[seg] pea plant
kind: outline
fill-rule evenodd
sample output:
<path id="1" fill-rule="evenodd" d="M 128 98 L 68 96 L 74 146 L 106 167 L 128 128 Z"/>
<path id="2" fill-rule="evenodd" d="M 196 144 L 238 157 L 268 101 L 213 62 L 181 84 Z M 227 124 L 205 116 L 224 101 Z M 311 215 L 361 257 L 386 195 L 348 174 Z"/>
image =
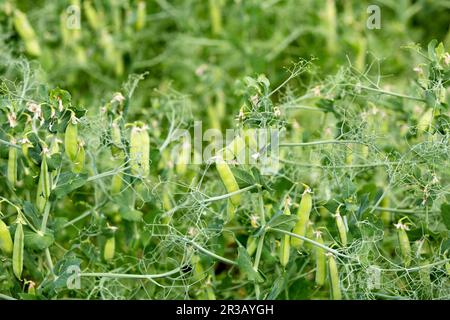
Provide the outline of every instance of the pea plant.
<path id="1" fill-rule="evenodd" d="M 340 60 L 335 69 L 315 58 L 299 58 L 293 41 L 304 31 L 294 30 L 283 42 L 277 33 L 286 29 L 294 3 L 250 2 L 230 5 L 230 11 L 243 13 L 248 29 L 241 31 L 232 16 L 223 20 L 225 1 L 210 1 L 206 4 L 157 1 L 164 11 L 150 14 L 145 2 L 74 1 L 58 18 L 63 26 L 67 18 L 82 9 L 86 28 L 59 28 L 42 40 L 43 25 L 31 26 L 32 19 L 12 0 L 3 4 L 0 20 L 6 36 L 0 39 L 0 271 L 0 299 L 334 299 L 450 299 L 450 113 L 450 55 L 444 43 L 432 39 L 424 49 L 418 44 L 405 45 L 392 65 L 374 55 L 364 54 L 366 42 L 350 43 L 361 30 L 354 28 L 342 35 L 333 31 L 336 21 L 358 26 L 351 11 L 360 5 L 336 5 L 334 1 L 325 1 L 328 14 L 320 23 L 321 35 L 309 35 L 327 43 L 325 50 Z M 277 45 L 267 49 L 260 43 L 246 40 L 265 13 L 266 7 L 274 9 L 269 15 L 281 28 L 270 35 Z M 315 26 L 317 2 L 306 1 L 304 23 L 310 27 Z M 155 51 L 155 43 L 164 43 L 165 50 L 152 60 L 144 60 L 146 49 Z M 190 14 L 209 23 L 178 25 L 170 19 L 184 17 L 190 22 Z M 181 63 L 177 58 L 187 43 L 194 47 L 191 59 Z M 271 71 L 252 51 L 266 52 L 264 59 L 283 71 Z M 55 3 L 42 6 L 41 11 L 60 12 L 62 7 Z M 353 47 L 352 56 L 338 58 L 338 50 Z M 409 12 L 399 21 L 407 26 L 414 13 Z M 389 82 L 391 70 L 400 70 L 398 79 Z M 209 38 L 202 38 L 204 24 L 211 27 Z M 294 52 L 290 63 L 283 52 L 287 47 Z M 395 14 L 404 12 L 387 0 Z M 214 58 L 204 63 L 205 50 Z M 64 57 L 70 57 L 70 67 Z"/>

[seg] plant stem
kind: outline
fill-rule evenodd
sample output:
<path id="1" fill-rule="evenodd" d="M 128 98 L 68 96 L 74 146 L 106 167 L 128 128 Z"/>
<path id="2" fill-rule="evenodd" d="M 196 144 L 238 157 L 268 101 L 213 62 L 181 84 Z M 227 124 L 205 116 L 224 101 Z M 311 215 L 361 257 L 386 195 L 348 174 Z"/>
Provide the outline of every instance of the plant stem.
<path id="1" fill-rule="evenodd" d="M 341 165 L 324 165 L 309 163 L 302 163 L 292 160 L 280 159 L 281 158 L 277 159 L 281 162 L 289 164 L 296 165 L 300 167 L 316 168 L 325 169 L 335 169 L 356 168 L 362 168 L 379 167 L 383 166 L 396 165 L 400 163 L 398 162 L 385 162 L 371 163 L 363 164 Z"/>
<path id="2" fill-rule="evenodd" d="M 230 260 L 224 257 L 218 255 L 204 248 L 195 242 L 191 240 L 181 237 L 179 237 L 179 239 L 185 242 L 190 244 L 196 248 L 200 251 L 220 261 L 233 265 L 237 265 L 237 262 Z"/>
<path id="3" fill-rule="evenodd" d="M 7 295 L 0 293 L 0 299 L 7 300 L 16 300 L 16 299 Z"/>
<path id="4" fill-rule="evenodd" d="M 204 203 L 214 202 L 214 201 L 226 199 L 238 194 L 243 193 L 256 187 L 258 186 L 256 185 L 252 185 L 227 194 L 222 195 L 213 197 L 203 200 L 201 201 Z"/>
<path id="5" fill-rule="evenodd" d="M 367 145 L 367 143 L 359 141 L 351 140 L 323 140 L 319 141 L 305 142 L 283 143 L 280 143 L 279 146 L 282 147 L 295 147 L 310 146 L 328 144 L 358 144 Z"/>
<path id="6" fill-rule="evenodd" d="M 164 273 L 158 274 L 141 275 L 135 274 L 131 274 L 109 273 L 80 273 L 79 276 L 82 277 L 106 277 L 113 278 L 134 279 L 152 279 L 165 277 L 178 273 L 180 270 L 180 268 L 177 268 L 170 271 Z"/>
<path id="7" fill-rule="evenodd" d="M 50 270 L 51 274 L 53 274 L 53 272 L 54 266 L 52 261 L 50 252 L 49 248 L 46 248 L 45 253 L 46 258 L 48 266 Z"/>
<path id="8" fill-rule="evenodd" d="M 410 272 L 420 271 L 421 269 L 425 269 L 427 268 L 436 266 L 444 264 L 448 262 L 450 262 L 450 258 L 449 258 L 442 260 L 432 263 L 415 267 L 409 268 L 405 268 L 385 269 L 379 269 L 380 271 L 395 272 L 399 272 L 403 271 Z"/>
<path id="9" fill-rule="evenodd" d="M 0 139 L 0 144 L 4 144 L 8 146 L 16 148 L 21 149 L 21 147 L 19 145 L 15 144 L 12 143 L 2 139 Z"/>
<path id="10" fill-rule="evenodd" d="M 265 235 L 265 231 L 259 236 L 259 237 L 257 249 L 254 262 L 253 269 L 257 272 L 258 272 L 260 260 L 261 259 L 262 251 L 264 243 Z M 265 220 L 265 214 L 264 201 L 263 197 L 261 193 L 261 188 L 258 189 L 260 189 L 258 194 L 259 210 L 260 217 L 262 230 L 265 230 L 266 221 Z M 256 281 L 255 284 L 255 289 L 256 299 L 260 299 L 260 292 L 259 285 Z"/>
<path id="11" fill-rule="evenodd" d="M 397 97 L 404 98 L 416 101 L 425 102 L 425 99 L 402 94 L 388 91 L 376 88 L 373 88 L 365 86 L 360 85 L 357 87 L 368 91 L 376 92 L 380 93 Z"/>
<path id="12" fill-rule="evenodd" d="M 74 224 L 80 220 L 81 220 L 88 216 L 92 213 L 93 209 L 92 209 L 85 212 L 79 216 L 68 222 L 62 226 L 62 230 L 63 229 L 69 226 Z"/>

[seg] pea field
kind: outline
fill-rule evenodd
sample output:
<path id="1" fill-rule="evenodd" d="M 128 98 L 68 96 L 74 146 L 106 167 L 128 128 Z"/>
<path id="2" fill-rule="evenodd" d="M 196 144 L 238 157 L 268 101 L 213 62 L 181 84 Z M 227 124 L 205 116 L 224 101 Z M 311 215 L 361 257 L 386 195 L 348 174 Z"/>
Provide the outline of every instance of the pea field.
<path id="1" fill-rule="evenodd" d="M 76 299 L 105 300 L 450 300 L 450 1 L 446 0 L 79 0 L 0 0 L 0 300 L 43 300 Z"/>

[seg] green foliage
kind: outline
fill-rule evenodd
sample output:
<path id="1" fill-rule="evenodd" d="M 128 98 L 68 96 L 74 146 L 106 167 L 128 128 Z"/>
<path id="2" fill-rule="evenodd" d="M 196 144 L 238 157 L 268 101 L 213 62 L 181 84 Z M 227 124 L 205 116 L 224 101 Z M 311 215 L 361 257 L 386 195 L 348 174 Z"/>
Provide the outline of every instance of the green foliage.
<path id="1" fill-rule="evenodd" d="M 447 269 L 450 262 L 450 160 L 450 56 L 449 9 L 445 1 L 380 1 L 381 30 L 366 28 L 368 1 L 302 0 L 271 1 L 193 0 L 157 1 L 18 1 L 8 0 L 0 2 L 0 215 L 3 239 L 16 238 L 13 253 L 0 252 L 0 298 L 31 299 L 330 299 L 449 299 L 450 281 Z M 208 146 L 206 137 L 199 148 L 194 141 L 181 142 L 180 129 L 194 137 L 200 120 L 203 132 L 212 128 L 225 135 L 227 129 L 235 129 L 243 138 L 249 161 L 242 163 L 233 158 L 228 164 L 235 181 L 231 196 L 212 164 L 220 148 L 200 162 L 179 163 L 180 157 L 203 155 Z M 299 202 L 309 185 L 313 205 L 300 236 L 308 238 L 299 249 L 290 246 L 288 263 L 280 263 L 280 243 L 295 237 Z M 316 248 L 326 253 L 332 282 L 316 286 Z M 256 146 L 247 134 L 253 131 L 279 130 L 279 141 Z M 80 28 L 68 27 L 80 9 Z"/>

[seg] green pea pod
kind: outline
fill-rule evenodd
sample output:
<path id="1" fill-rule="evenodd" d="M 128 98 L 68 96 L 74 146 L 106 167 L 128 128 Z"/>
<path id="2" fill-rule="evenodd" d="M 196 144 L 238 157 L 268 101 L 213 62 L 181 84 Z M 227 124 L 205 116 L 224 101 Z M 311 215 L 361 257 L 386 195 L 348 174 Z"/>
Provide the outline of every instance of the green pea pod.
<path id="1" fill-rule="evenodd" d="M 13 251 L 13 244 L 12 240 L 11 235 L 6 224 L 1 219 L 0 221 L 0 249 L 4 254 L 9 256 Z"/>
<path id="2" fill-rule="evenodd" d="M 29 22 L 27 17 L 24 13 L 19 10 L 15 10 L 13 20 L 14 25 L 19 35 L 24 42 L 26 51 L 29 55 L 37 57 L 41 55 L 41 51 L 39 43 L 33 28 Z"/>
<path id="3" fill-rule="evenodd" d="M 35 284 L 33 281 L 30 281 L 28 287 L 28 294 L 30 295 L 34 295 L 35 297 L 36 293 L 36 289 Z"/>
<path id="4" fill-rule="evenodd" d="M 257 246 L 257 238 L 254 236 L 249 236 L 247 240 L 246 249 L 246 250 L 250 257 L 251 256 L 255 253 Z"/>
<path id="5" fill-rule="evenodd" d="M 131 170 L 132 174 L 145 177 L 149 175 L 150 171 L 149 162 L 150 146 L 150 142 L 148 134 L 145 126 L 140 127 L 134 126 L 131 131 L 130 144 L 130 162 Z"/>
<path id="6" fill-rule="evenodd" d="M 289 261 L 290 255 L 290 236 L 288 235 L 283 235 L 281 239 L 280 248 L 280 262 L 283 267 L 286 267 Z M 288 204 L 286 204 L 283 214 L 288 216 L 291 215 Z"/>
<path id="7" fill-rule="evenodd" d="M 75 117 L 71 117 L 73 118 L 68 122 L 65 133 L 65 138 L 64 145 L 66 154 L 71 161 L 73 162 L 77 159 L 76 158 L 78 151 L 78 130 Z"/>
<path id="8" fill-rule="evenodd" d="M 446 266 L 446 270 L 448 275 L 450 276 L 450 262 L 447 262 L 445 266 Z"/>
<path id="9" fill-rule="evenodd" d="M 227 204 L 227 222 L 229 222 L 233 220 L 235 215 L 236 209 L 236 208 L 233 204 L 230 199 L 228 199 Z"/>
<path id="10" fill-rule="evenodd" d="M 325 284 L 326 274 L 326 254 L 324 249 L 318 246 L 314 246 L 315 257 L 316 261 L 316 267 L 315 282 L 317 286 L 322 286 Z M 318 231 L 316 232 L 315 233 L 315 241 L 321 244 L 324 244 L 323 239 L 321 234 L 322 233 Z"/>
<path id="11" fill-rule="evenodd" d="M 216 161 L 216 168 L 223 183 L 228 193 L 230 193 L 235 192 L 239 190 L 239 186 L 230 168 L 226 162 L 220 157 L 218 157 Z M 236 194 L 229 198 L 234 206 L 239 206 L 241 200 L 241 196 L 240 194 Z"/>
<path id="12" fill-rule="evenodd" d="M 28 165 L 32 168 L 34 169 L 36 165 L 35 163 L 30 156 L 29 151 L 29 149 L 33 147 L 33 145 L 28 141 L 24 139 L 25 140 L 21 145 L 22 152 L 27 161 Z"/>
<path id="13" fill-rule="evenodd" d="M 13 257 L 12 261 L 13 265 L 13 271 L 15 275 L 18 279 L 21 279 L 23 268 L 24 243 L 24 236 L 23 227 L 21 223 L 19 222 L 16 229 L 15 233 L 13 251 Z"/>
<path id="14" fill-rule="evenodd" d="M 104 259 L 107 261 L 109 261 L 113 259 L 114 258 L 115 250 L 115 237 L 113 236 L 106 240 L 104 248 Z"/>
<path id="15" fill-rule="evenodd" d="M 172 202 L 169 193 L 170 191 L 168 187 L 165 187 L 164 190 L 162 197 L 162 205 L 165 212 L 168 212 L 172 210 L 173 206 L 172 207 Z M 169 224 L 171 220 L 171 215 L 162 214 L 162 223 L 165 224 Z"/>
<path id="16" fill-rule="evenodd" d="M 185 175 L 187 171 L 187 165 L 190 161 L 191 157 L 191 145 L 187 142 L 186 142 L 182 144 L 181 149 L 178 156 L 177 155 L 177 160 L 175 169 L 177 174 L 181 176 Z"/>
<path id="17" fill-rule="evenodd" d="M 7 177 L 10 184 L 14 187 L 17 181 L 17 149 L 14 147 L 10 146 L 9 149 L 8 161 L 7 172 Z M 15 140 L 12 140 L 12 143 L 15 143 Z"/>
<path id="18" fill-rule="evenodd" d="M 310 214 L 312 207 L 312 199 L 311 192 L 310 188 L 306 186 L 306 188 L 302 195 L 298 211 L 297 212 L 298 221 L 294 227 L 292 232 L 300 236 L 305 236 L 309 220 Z M 291 245 L 296 248 L 299 249 L 302 245 L 304 241 L 301 239 L 291 237 Z"/>
<path id="19" fill-rule="evenodd" d="M 310 221 L 309 221 L 307 226 L 306 233 L 306 238 L 311 239 L 315 238 L 314 237 L 314 223 Z M 313 249 L 315 246 L 309 242 L 304 242 L 304 247 L 309 250 Z"/>
<path id="20" fill-rule="evenodd" d="M 234 156 L 234 158 L 238 159 L 239 163 L 244 163 L 245 159 L 245 154 L 242 152 L 244 152 L 246 147 L 245 140 L 239 136 L 236 136 L 233 140 L 227 147 L 227 153 L 231 155 L 231 157 L 230 158 L 226 158 L 226 160 L 231 160 Z"/>
<path id="21" fill-rule="evenodd" d="M 197 255 L 192 255 L 191 260 L 192 265 L 193 263 L 193 275 L 195 280 L 199 280 L 203 278 L 204 272 L 204 270 L 201 264 L 200 259 Z"/>
<path id="22" fill-rule="evenodd" d="M 40 173 L 37 190 L 36 201 L 36 206 L 41 213 L 44 212 L 47 202 L 50 196 L 51 188 L 51 177 L 49 173 L 48 168 L 47 162 L 45 153 L 43 154 Z"/>
<path id="23" fill-rule="evenodd" d="M 123 182 L 123 173 L 120 172 L 113 176 L 111 183 L 111 192 L 112 194 L 116 194 L 120 193 L 122 188 Z"/>
<path id="24" fill-rule="evenodd" d="M 383 223 L 383 224 L 387 226 L 391 224 L 392 216 L 391 212 L 387 211 L 388 210 L 383 210 L 381 213 L 381 219 Z M 382 200 L 381 203 L 381 207 L 384 208 L 388 208 L 390 204 L 389 203 L 389 197 L 385 196 Z"/>
<path id="25" fill-rule="evenodd" d="M 342 246 L 346 247 L 348 242 L 347 237 L 347 232 L 345 224 L 343 218 L 340 214 L 339 209 L 338 209 L 335 216 L 336 225 L 338 230 L 339 235 Z"/>
<path id="26" fill-rule="evenodd" d="M 210 16 L 212 29 L 212 33 L 215 34 L 220 34 L 222 31 L 222 23 L 221 10 L 221 6 L 219 2 L 221 0 L 210 0 L 209 2 Z"/>
<path id="27" fill-rule="evenodd" d="M 328 254 L 328 268 L 330 280 L 331 296 L 333 300 L 341 300 L 342 296 L 340 287 L 340 283 L 338 269 L 335 258 L 332 254 Z"/>
<path id="28" fill-rule="evenodd" d="M 101 25 L 100 26 L 101 21 L 98 14 L 96 10 L 93 6 L 91 2 L 92 1 L 83 1 L 84 12 L 86 16 L 89 25 L 93 30 L 97 30 L 99 29 Z"/>
<path id="29" fill-rule="evenodd" d="M 111 126 L 111 138 L 112 140 L 111 151 L 114 157 L 123 157 L 123 151 L 122 136 L 119 121 L 120 123 L 121 119 L 119 116 L 118 118 L 114 120 Z"/>
<path id="30" fill-rule="evenodd" d="M 207 284 L 206 290 L 207 292 L 207 299 L 210 300 L 216 300 L 216 297 L 213 289 L 211 285 L 212 284 Z"/>
<path id="31" fill-rule="evenodd" d="M 397 232 L 400 249 L 404 265 L 407 267 L 410 265 L 411 261 L 411 247 L 408 235 L 407 234 L 406 229 L 407 227 L 400 222 L 396 225 L 397 228 Z"/>
<path id="32" fill-rule="evenodd" d="M 137 5 L 136 20 L 135 27 L 137 31 L 139 31 L 143 29 L 145 25 L 146 19 L 146 5 L 145 1 L 139 1 Z"/>
<path id="33" fill-rule="evenodd" d="M 76 157 L 74 161 L 72 171 L 75 173 L 79 173 L 84 169 L 85 157 L 85 152 L 83 144 L 80 140 L 78 143 L 78 148 Z"/>

